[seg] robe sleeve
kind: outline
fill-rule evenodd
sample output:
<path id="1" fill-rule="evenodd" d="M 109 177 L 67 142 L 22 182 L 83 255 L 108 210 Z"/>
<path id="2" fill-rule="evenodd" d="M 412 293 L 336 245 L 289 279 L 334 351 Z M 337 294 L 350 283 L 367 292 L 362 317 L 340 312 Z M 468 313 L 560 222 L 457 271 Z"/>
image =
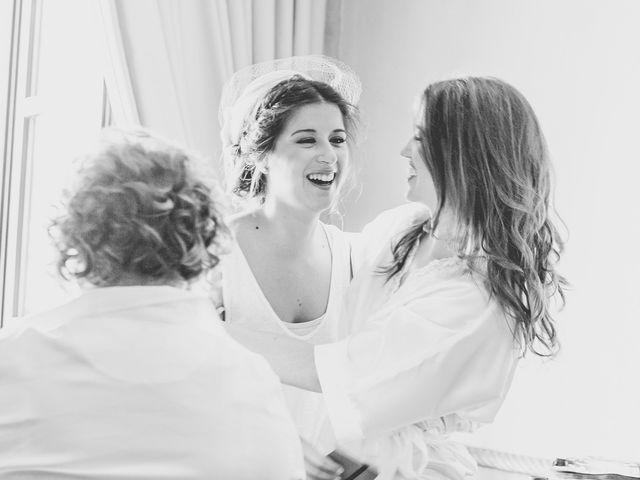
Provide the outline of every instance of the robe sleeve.
<path id="1" fill-rule="evenodd" d="M 423 296 L 415 296 L 407 303 L 374 314 L 363 329 L 338 342 L 317 346 L 314 353 L 318 373 L 330 418 L 339 440 L 349 441 L 389 432 L 401 427 L 455 413 L 470 420 L 483 423 L 492 421 L 508 389 L 518 356 L 509 324 L 500 307 L 467 275 L 441 279 L 435 287 L 425 288 Z"/>

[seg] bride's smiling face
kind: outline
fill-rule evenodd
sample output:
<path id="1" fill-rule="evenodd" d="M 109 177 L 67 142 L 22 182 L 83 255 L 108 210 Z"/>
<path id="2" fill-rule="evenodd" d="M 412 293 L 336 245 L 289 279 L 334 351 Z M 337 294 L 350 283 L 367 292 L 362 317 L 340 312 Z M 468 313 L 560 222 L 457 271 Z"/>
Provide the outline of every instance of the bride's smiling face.
<path id="1" fill-rule="evenodd" d="M 296 208 L 303 208 L 319 213 L 330 208 L 336 200 L 339 188 L 345 176 L 349 161 L 349 153 L 345 123 L 340 109 L 335 103 L 319 102 L 301 106 L 292 113 L 276 140 L 273 150 L 262 158 L 261 165 L 267 176 L 265 201 L 276 201 L 285 203 Z"/>

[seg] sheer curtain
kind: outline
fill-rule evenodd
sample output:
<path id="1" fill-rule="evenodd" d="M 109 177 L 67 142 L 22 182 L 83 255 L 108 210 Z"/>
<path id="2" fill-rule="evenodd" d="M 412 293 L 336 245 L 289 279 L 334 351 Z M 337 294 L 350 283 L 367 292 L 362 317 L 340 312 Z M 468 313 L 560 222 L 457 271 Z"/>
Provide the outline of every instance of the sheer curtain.
<path id="1" fill-rule="evenodd" d="M 116 123 L 139 123 L 202 153 L 217 161 L 220 149 L 218 115 L 218 104 L 222 86 L 234 71 L 252 63 L 294 55 L 317 53 L 335 54 L 342 0 L 190 0 L 186 2 L 182 0 L 104 0 L 103 9 L 108 42 L 113 53 L 110 57 L 111 89 L 116 92 L 116 102 L 123 102 L 125 106 L 113 106 Z"/>

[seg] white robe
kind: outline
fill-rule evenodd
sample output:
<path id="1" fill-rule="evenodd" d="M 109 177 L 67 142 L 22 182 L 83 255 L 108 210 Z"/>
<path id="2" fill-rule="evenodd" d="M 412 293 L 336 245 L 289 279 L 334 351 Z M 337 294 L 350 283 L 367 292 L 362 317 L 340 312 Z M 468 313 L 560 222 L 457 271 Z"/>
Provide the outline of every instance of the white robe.
<path id="1" fill-rule="evenodd" d="M 375 269 L 391 261 L 391 242 L 410 225 L 427 217 L 428 211 L 418 204 L 409 204 L 384 213 L 364 230 L 358 252 L 361 266 L 351 285 L 342 318 L 350 322 L 352 334 L 345 340 L 315 347 L 315 360 L 330 418 L 338 439 L 379 467 L 381 474 L 378 480 L 399 479 L 459 479 L 474 475 L 475 463 L 465 449 L 448 438 L 447 432 L 472 430 L 476 426 L 493 420 L 509 388 L 519 355 L 511 330 L 513 326 L 495 299 L 490 298 L 480 276 L 469 271 L 461 260 L 454 258 L 435 261 L 423 268 L 410 271 L 401 282 L 387 282 Z"/>
<path id="2" fill-rule="evenodd" d="M 0 332 L 0 478 L 177 479 L 302 479 L 305 475 L 299 439 L 281 393 L 279 380 L 263 359 L 231 340 L 220 324 L 210 300 L 173 287 L 97 287 L 58 309 L 17 321 Z"/>

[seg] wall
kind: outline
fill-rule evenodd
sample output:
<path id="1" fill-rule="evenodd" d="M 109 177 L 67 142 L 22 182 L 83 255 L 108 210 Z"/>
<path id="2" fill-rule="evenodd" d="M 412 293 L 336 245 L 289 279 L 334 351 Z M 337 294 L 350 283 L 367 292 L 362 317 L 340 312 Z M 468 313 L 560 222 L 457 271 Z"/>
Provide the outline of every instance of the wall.
<path id="1" fill-rule="evenodd" d="M 636 210 L 640 158 L 638 151 L 640 92 L 640 2 L 629 0 L 602 1 L 422 0 L 345 0 L 340 58 L 360 73 L 364 88 L 361 107 L 365 121 L 365 134 L 357 154 L 362 170 L 362 195 L 347 202 L 345 229 L 357 230 L 380 211 L 403 202 L 407 166 L 398 152 L 411 134 L 412 107 L 420 91 L 431 81 L 464 74 L 495 75 L 517 86 L 536 108 L 548 141 L 556 169 L 556 205 L 569 230 L 569 242 L 560 268 L 572 282 L 567 306 L 558 316 L 563 351 L 555 361 L 545 363 L 529 357 L 523 362 L 511 392 L 495 424 L 480 431 L 469 441 L 516 452 L 547 456 L 590 454 L 639 460 L 640 394 L 638 385 L 640 324 L 639 263 L 636 252 L 640 228 L 640 217 Z"/>

